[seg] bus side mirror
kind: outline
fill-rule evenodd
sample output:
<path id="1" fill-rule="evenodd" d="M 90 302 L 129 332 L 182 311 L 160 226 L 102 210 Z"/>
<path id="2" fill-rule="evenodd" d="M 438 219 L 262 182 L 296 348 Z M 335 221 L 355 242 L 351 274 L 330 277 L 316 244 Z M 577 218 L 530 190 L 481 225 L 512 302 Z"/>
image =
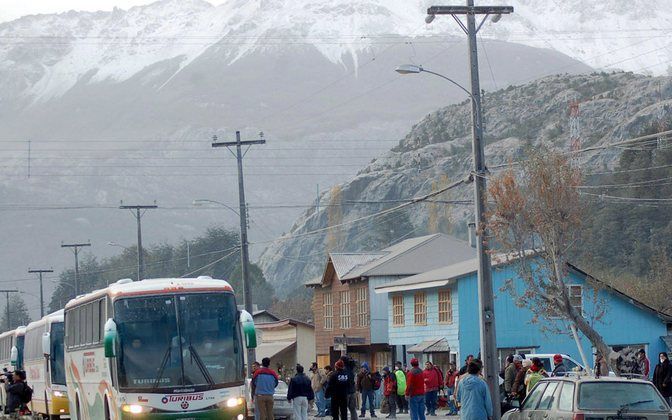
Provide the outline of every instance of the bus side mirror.
<path id="1" fill-rule="evenodd" d="M 104 350 L 106 358 L 111 358 L 116 357 L 117 328 L 115 321 L 111 318 L 106 321 L 104 328 Z"/>
<path id="2" fill-rule="evenodd" d="M 256 331 L 252 315 L 248 312 L 244 310 L 240 311 L 240 321 L 242 328 L 243 333 L 245 337 L 246 342 L 246 346 L 248 349 L 257 348 L 257 342 Z"/>
<path id="3" fill-rule="evenodd" d="M 49 357 L 51 353 L 51 349 L 50 334 L 49 332 L 45 332 L 42 336 L 42 350 L 43 354 L 45 357 Z"/>
<path id="4" fill-rule="evenodd" d="M 18 349 L 16 346 L 12 346 L 10 353 L 10 364 L 14 367 L 16 368 L 17 367 L 18 359 Z"/>

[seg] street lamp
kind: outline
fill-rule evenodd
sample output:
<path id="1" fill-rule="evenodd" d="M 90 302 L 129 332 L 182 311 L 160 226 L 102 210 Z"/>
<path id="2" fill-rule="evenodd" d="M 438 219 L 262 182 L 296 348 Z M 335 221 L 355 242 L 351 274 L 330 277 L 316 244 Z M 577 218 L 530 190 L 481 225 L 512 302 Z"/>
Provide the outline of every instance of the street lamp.
<path id="1" fill-rule="evenodd" d="M 452 79 L 446 76 L 426 69 L 422 65 L 405 64 L 398 66 L 395 70 L 396 72 L 403 75 L 412 74 L 418 74 L 422 72 L 428 73 L 437 76 L 446 80 L 454 85 L 460 89 L 468 95 L 472 101 L 475 101 L 474 95 L 461 85 Z"/>
<path id="2" fill-rule="evenodd" d="M 110 246 L 123 248 L 124 250 L 128 250 L 129 248 L 127 247 L 112 241 L 107 242 L 107 245 Z"/>
<path id="3" fill-rule="evenodd" d="M 485 164 L 480 86 L 478 66 L 477 34 L 489 16 L 493 16 L 492 22 L 496 23 L 501 19 L 501 15 L 513 13 L 513 6 L 474 6 L 474 0 L 466 0 L 466 6 L 432 6 L 427 9 L 426 23 L 431 23 L 437 15 L 451 15 L 468 37 L 469 62 L 471 85 L 471 90 L 466 89 L 447 77 L 425 70 L 418 66 L 401 66 L 397 71 L 402 74 L 426 72 L 439 76 L 455 85 L 468 94 L 471 99 L 472 111 L 472 135 L 473 169 L 471 176 L 474 183 L 475 207 L 475 215 L 477 231 L 482 238 L 487 236 L 485 211 L 486 201 L 486 179 L 488 172 Z M 478 271 L 478 290 L 480 341 L 481 353 L 484 360 L 485 376 L 491 395 L 499 395 L 498 360 L 496 342 L 494 297 L 490 258 L 487 242 L 482 239 L 477 241 Z M 496 402 L 493 406 L 493 420 L 501 419 L 500 404 Z M 476 27 L 476 15 L 485 16 Z M 459 18 L 466 15 L 466 24 Z"/>
<path id="4" fill-rule="evenodd" d="M 193 200 L 192 205 L 196 207 L 201 207 L 209 204 L 213 204 L 218 205 L 227 209 L 231 211 L 238 216 L 239 216 L 239 212 L 225 203 L 214 200 L 204 199 L 197 199 Z"/>

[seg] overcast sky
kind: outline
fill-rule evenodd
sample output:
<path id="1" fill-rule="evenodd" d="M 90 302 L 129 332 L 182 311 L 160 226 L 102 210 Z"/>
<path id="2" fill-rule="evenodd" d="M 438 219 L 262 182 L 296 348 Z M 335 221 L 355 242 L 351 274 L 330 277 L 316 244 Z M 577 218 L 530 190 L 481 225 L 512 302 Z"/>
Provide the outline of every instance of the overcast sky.
<path id="1" fill-rule="evenodd" d="M 0 0 L 0 22 L 12 20 L 25 15 L 31 14 L 64 12 L 71 10 L 85 10 L 89 11 L 106 10 L 111 10 L 116 6 L 125 9 L 133 6 L 151 3 L 154 0 Z M 208 0 L 214 4 L 220 4 L 225 0 Z"/>

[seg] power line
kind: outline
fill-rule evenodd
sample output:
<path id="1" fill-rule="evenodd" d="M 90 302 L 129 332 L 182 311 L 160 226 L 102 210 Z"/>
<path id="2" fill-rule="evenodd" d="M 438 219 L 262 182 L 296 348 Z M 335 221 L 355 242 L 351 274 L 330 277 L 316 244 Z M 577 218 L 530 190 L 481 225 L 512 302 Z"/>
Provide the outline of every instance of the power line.
<path id="1" fill-rule="evenodd" d="M 438 190 L 404 203 L 398 205 L 392 208 L 371 214 L 359 217 L 355 219 L 307 232 L 285 235 L 270 241 L 256 242 L 253 244 L 271 243 L 304 237 L 326 232 L 335 229 L 380 216 L 397 211 L 414 204 L 425 201 L 430 198 L 438 195 L 458 186 L 471 182 L 469 179 L 463 179 Z"/>

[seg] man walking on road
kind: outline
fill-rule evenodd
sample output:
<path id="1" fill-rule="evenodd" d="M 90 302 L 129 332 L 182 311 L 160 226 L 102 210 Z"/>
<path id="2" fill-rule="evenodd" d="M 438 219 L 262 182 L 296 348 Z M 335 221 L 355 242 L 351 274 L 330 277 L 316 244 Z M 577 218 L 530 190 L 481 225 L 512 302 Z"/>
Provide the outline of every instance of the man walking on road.
<path id="1" fill-rule="evenodd" d="M 389 414 L 385 418 L 396 418 L 396 410 L 397 388 L 397 382 L 395 374 L 390 372 L 389 366 L 388 368 L 387 366 L 383 368 L 383 393 L 386 401 L 387 401 L 389 409 Z"/>
<path id="2" fill-rule="evenodd" d="M 361 393 L 362 399 L 361 411 L 360 418 L 364 418 L 366 413 L 366 405 L 368 399 L 370 413 L 372 418 L 376 418 L 374 403 L 374 385 L 375 379 L 369 368 L 368 363 L 364 362 L 362 365 L 360 373 L 357 375 L 356 386 L 356 390 Z"/>
<path id="3" fill-rule="evenodd" d="M 354 362 L 350 357 L 343 355 L 340 359 L 344 364 L 348 379 L 348 388 L 347 405 L 351 420 L 358 420 L 357 409 L 357 398 L 355 386 Z"/>
<path id="4" fill-rule="evenodd" d="M 493 417 L 493 406 L 491 396 L 487 384 L 479 375 L 482 365 L 473 360 L 468 366 L 468 375 L 461 380 L 457 394 L 457 400 L 461 405 L 460 420 L 487 420 Z"/>
<path id="5" fill-rule="evenodd" d="M 335 364 L 335 370 L 331 375 L 330 373 L 325 392 L 325 397 L 331 400 L 331 409 L 333 420 L 347 420 L 349 389 L 349 378 L 343 360 L 338 360 Z"/>
<path id="6" fill-rule="evenodd" d="M 291 380 L 288 387 L 287 400 L 291 402 L 292 404 L 294 415 L 293 420 L 308 420 L 308 412 L 309 400 L 311 403 L 314 399 L 314 393 L 312 388 L 310 379 L 304 374 L 304 367 L 298 363 L 296 366 L 296 375 Z"/>
<path id="7" fill-rule="evenodd" d="M 462 376 L 466 374 L 468 369 L 469 364 L 473 361 L 474 357 L 472 354 L 468 355 L 465 361 L 465 365 L 459 370 L 459 376 Z"/>
<path id="8" fill-rule="evenodd" d="M 270 369 L 270 358 L 267 357 L 262 360 L 262 367 L 256 370 L 253 375 L 252 382 L 252 388 L 254 391 L 254 395 L 259 413 L 259 420 L 274 420 L 273 405 L 273 396 L 279 381 L 277 373 Z"/>
<path id="9" fill-rule="evenodd" d="M 455 396 L 454 397 L 455 391 L 456 381 L 458 377 L 458 373 L 454 364 L 450 363 L 448 371 L 446 373 L 446 390 L 447 394 L 448 402 L 449 413 L 447 415 L 451 416 L 459 414 L 454 400 Z"/>
<path id="10" fill-rule="evenodd" d="M 317 410 L 316 417 L 324 417 L 326 414 L 326 403 L 324 395 L 324 387 L 326 383 L 327 379 L 325 372 L 319 369 L 318 365 L 315 361 L 311 367 L 312 376 L 311 379 L 311 387 L 314 393 L 315 397 L 315 403 Z"/>
<path id="11" fill-rule="evenodd" d="M 423 371 L 423 375 L 425 390 L 425 403 L 427 411 L 426 414 L 430 416 L 436 416 L 436 410 L 438 407 L 438 393 L 443 381 L 439 370 L 431 362 L 427 361 L 425 365 L 425 370 Z"/>
<path id="12" fill-rule="evenodd" d="M 425 389 L 423 372 L 419 367 L 419 362 L 417 358 L 413 358 L 411 361 L 411 370 L 407 373 L 406 380 L 406 394 L 409 398 L 410 414 L 412 420 L 425 420 Z"/>
<path id="13" fill-rule="evenodd" d="M 407 386 L 406 383 L 406 374 L 402 368 L 404 366 L 399 361 L 395 363 L 395 369 L 394 374 L 396 378 L 397 384 L 397 401 L 396 399 L 398 409 L 400 414 L 407 414 L 409 411 L 409 406 L 408 401 L 405 394 Z"/>

